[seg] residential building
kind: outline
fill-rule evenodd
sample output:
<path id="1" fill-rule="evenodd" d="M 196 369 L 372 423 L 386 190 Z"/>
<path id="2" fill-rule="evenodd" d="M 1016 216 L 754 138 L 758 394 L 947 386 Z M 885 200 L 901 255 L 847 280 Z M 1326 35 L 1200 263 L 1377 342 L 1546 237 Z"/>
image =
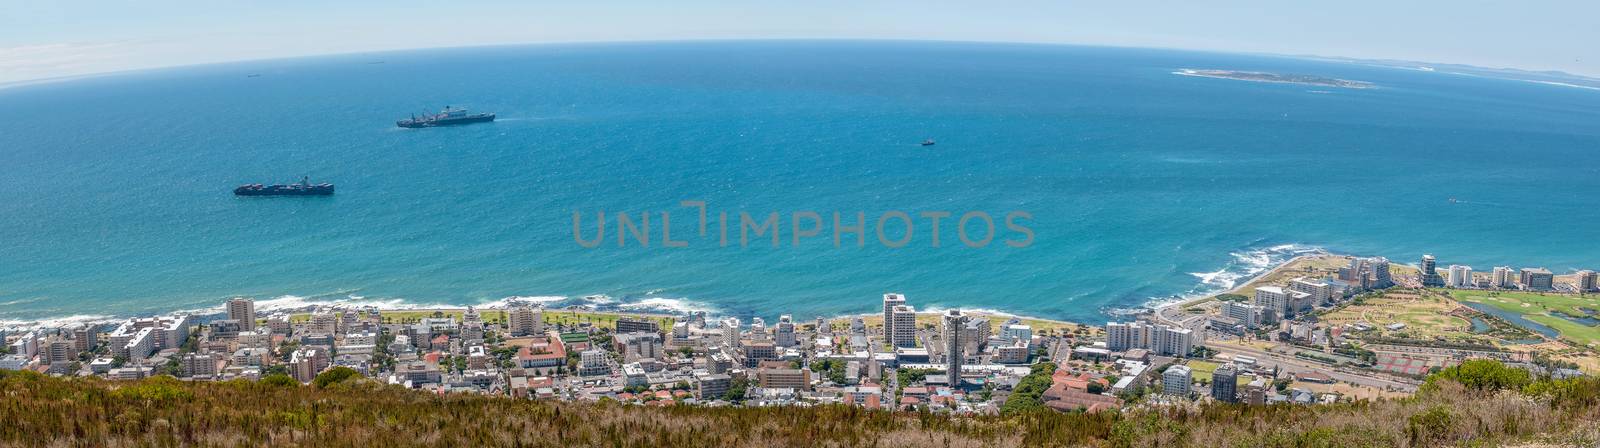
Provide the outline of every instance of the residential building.
<path id="1" fill-rule="evenodd" d="M 1582 270 L 1577 272 L 1577 281 L 1576 286 L 1579 292 L 1600 292 L 1600 273 L 1590 270 Z"/>
<path id="2" fill-rule="evenodd" d="M 1232 301 L 1224 301 L 1221 306 L 1221 315 L 1234 319 L 1241 325 L 1249 329 L 1253 329 L 1261 326 L 1265 308 L 1261 306 Z"/>
<path id="3" fill-rule="evenodd" d="M 1285 317 L 1290 311 L 1289 303 L 1290 299 L 1289 292 L 1278 286 L 1264 286 L 1256 288 L 1253 303 L 1266 309 L 1263 321 L 1268 323 L 1277 321 Z"/>
<path id="4" fill-rule="evenodd" d="M 515 337 L 527 336 L 543 334 L 546 329 L 542 317 L 542 310 L 526 305 L 518 305 L 510 308 L 507 313 L 508 332 Z"/>
<path id="5" fill-rule="evenodd" d="M 700 374 L 695 376 L 697 381 L 696 398 L 702 400 L 715 400 L 719 399 L 725 395 L 731 387 L 731 377 L 724 374 Z"/>
<path id="6" fill-rule="evenodd" d="M 623 354 L 625 363 L 631 363 L 646 359 L 661 359 L 663 345 L 658 333 L 628 333 L 615 335 L 614 339 L 617 345 L 617 351 Z"/>
<path id="7" fill-rule="evenodd" d="M 1436 268 L 1436 260 L 1434 256 L 1426 254 L 1422 256 L 1419 266 L 1419 275 L 1422 285 L 1428 287 L 1440 287 L 1445 286 L 1445 282 L 1442 276 L 1439 275 Z"/>
<path id="8" fill-rule="evenodd" d="M 330 365 L 331 360 L 326 349 L 311 347 L 303 347 L 292 353 L 289 368 L 292 377 L 301 383 L 309 382 Z"/>
<path id="9" fill-rule="evenodd" d="M 726 347 L 733 348 L 738 348 L 740 345 L 740 330 L 741 324 L 739 319 L 734 317 L 729 317 L 722 320 L 721 329 L 722 342 Z"/>
<path id="10" fill-rule="evenodd" d="M 1502 266 L 1493 268 L 1489 286 L 1493 288 L 1506 289 L 1514 288 L 1516 281 L 1513 275 L 1513 268 Z"/>
<path id="11" fill-rule="evenodd" d="M 621 317 L 616 322 L 615 332 L 618 334 L 623 334 L 640 332 L 655 333 L 661 333 L 660 324 L 656 320 L 645 318 Z"/>
<path id="12" fill-rule="evenodd" d="M 1470 266 L 1458 265 L 1450 265 L 1447 270 L 1446 286 L 1453 288 L 1468 288 L 1476 286 L 1472 280 L 1472 270 Z"/>
<path id="13" fill-rule="evenodd" d="M 1553 289 L 1554 281 L 1554 277 L 1550 270 L 1543 268 L 1526 268 L 1521 270 L 1520 280 L 1523 288 L 1528 290 L 1547 291 Z"/>
<path id="14" fill-rule="evenodd" d="M 596 349 L 592 349 L 581 352 L 580 357 L 580 375 L 586 376 L 605 375 L 611 373 L 610 364 L 610 357 L 604 350 Z"/>
<path id="15" fill-rule="evenodd" d="M 942 316 L 943 328 L 942 338 L 944 343 L 945 369 L 951 386 L 958 386 L 961 381 L 961 368 L 965 355 L 965 351 L 962 341 L 967 325 L 967 318 L 958 310 L 949 310 Z"/>
<path id="16" fill-rule="evenodd" d="M 1329 302 L 1333 299 L 1334 291 L 1333 285 L 1328 281 L 1317 279 L 1309 279 L 1301 276 L 1290 281 L 1288 286 L 1291 291 L 1308 294 L 1309 304 L 1301 304 L 1296 308 L 1300 311 L 1308 310 L 1312 307 L 1325 304 Z"/>
<path id="17" fill-rule="evenodd" d="M 781 315 L 775 329 L 775 342 L 778 347 L 791 347 L 796 345 L 795 325 L 790 315 Z"/>
<path id="18" fill-rule="evenodd" d="M 338 332 L 339 326 L 339 316 L 331 312 L 320 312 L 312 314 L 309 321 L 304 327 L 307 333 L 332 335 Z"/>
<path id="19" fill-rule="evenodd" d="M 1211 395 L 1215 400 L 1225 402 L 1238 402 L 1237 382 L 1239 371 L 1231 362 L 1220 366 L 1213 373 L 1211 383 Z"/>
<path id="20" fill-rule="evenodd" d="M 886 329 L 890 329 L 890 343 L 895 347 L 913 347 L 917 346 L 916 335 L 916 315 L 913 307 L 905 305 L 899 305 L 891 310 L 889 323 L 886 323 Z"/>
<path id="21" fill-rule="evenodd" d="M 235 298 L 227 301 L 225 306 L 228 319 L 239 321 L 241 331 L 253 331 L 257 326 L 257 319 L 253 300 L 242 298 Z"/>
<path id="22" fill-rule="evenodd" d="M 747 367 L 756 367 L 761 361 L 778 359 L 777 351 L 775 346 L 772 342 L 759 341 L 751 341 L 743 343 L 744 353 L 744 365 Z"/>
<path id="23" fill-rule="evenodd" d="M 1192 330 L 1184 328 L 1175 328 L 1164 325 L 1137 322 L 1127 323 L 1113 323 L 1107 323 L 1107 349 L 1116 352 L 1123 352 L 1133 349 L 1146 349 L 1156 354 L 1166 356 L 1187 357 L 1192 350 L 1195 342 Z"/>
<path id="24" fill-rule="evenodd" d="M 884 336 L 886 340 L 893 341 L 895 332 L 894 333 L 895 310 L 898 307 L 907 305 L 907 301 L 903 295 L 898 293 L 888 293 L 883 295 L 883 318 Z"/>
<path id="25" fill-rule="evenodd" d="M 1030 325 L 1016 324 L 1012 324 L 1008 323 L 1002 330 L 1001 335 L 1001 339 L 1006 342 L 1010 342 L 1018 340 L 1031 343 L 1032 339 L 1032 329 Z"/>
<path id="26" fill-rule="evenodd" d="M 181 357 L 179 361 L 181 374 L 186 377 L 215 377 L 218 372 L 217 365 L 220 360 L 219 357 L 212 354 L 189 353 Z"/>
<path id="27" fill-rule="evenodd" d="M 776 388 L 802 390 L 809 390 L 810 384 L 810 370 L 802 369 L 764 367 L 755 370 L 759 386 L 763 388 Z"/>
<path id="28" fill-rule="evenodd" d="M 1186 396 L 1191 392 L 1192 380 L 1192 369 L 1184 365 L 1175 365 L 1168 368 L 1162 375 L 1163 394 L 1178 396 Z"/>

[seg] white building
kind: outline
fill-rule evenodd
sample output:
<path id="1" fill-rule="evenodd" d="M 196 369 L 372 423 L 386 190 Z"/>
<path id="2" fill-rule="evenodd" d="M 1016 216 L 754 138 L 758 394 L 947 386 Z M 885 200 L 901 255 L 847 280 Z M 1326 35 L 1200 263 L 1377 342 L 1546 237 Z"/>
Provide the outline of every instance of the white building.
<path id="1" fill-rule="evenodd" d="M 1500 266 L 1493 269 L 1490 283 L 1490 287 L 1494 288 L 1507 289 L 1515 287 L 1516 277 L 1515 272 L 1512 267 Z"/>
<path id="2" fill-rule="evenodd" d="M 1221 313 L 1222 315 L 1236 320 L 1246 328 L 1258 328 L 1262 323 L 1263 314 L 1266 310 L 1262 306 L 1247 304 L 1240 302 L 1224 301 L 1221 307 Z"/>
<path id="3" fill-rule="evenodd" d="M 795 327 L 791 315 L 781 315 L 775 329 L 775 344 L 780 347 L 790 347 L 796 345 Z"/>
<path id="4" fill-rule="evenodd" d="M 721 324 L 722 340 L 723 345 L 730 348 L 740 348 L 740 331 L 741 323 L 739 319 L 734 317 L 729 317 L 722 320 Z"/>
<path id="5" fill-rule="evenodd" d="M 1121 352 L 1136 348 L 1145 349 L 1159 355 L 1185 357 L 1192 351 L 1195 342 L 1192 330 L 1184 328 L 1175 328 L 1159 324 L 1150 324 L 1138 322 L 1126 323 L 1113 323 L 1107 323 L 1107 349 L 1116 352 Z"/>
<path id="6" fill-rule="evenodd" d="M 1267 312 L 1264 321 L 1269 322 L 1274 322 L 1284 317 L 1290 309 L 1290 297 L 1289 292 L 1278 286 L 1265 286 L 1256 288 L 1253 303 L 1264 308 Z"/>
<path id="7" fill-rule="evenodd" d="M 1032 340 L 1032 329 L 1030 325 L 1016 324 L 1009 324 L 1001 331 L 1001 339 L 1006 342 L 1010 342 L 1020 340 L 1030 344 Z"/>
<path id="8" fill-rule="evenodd" d="M 1325 304 L 1332 300 L 1334 288 L 1331 283 L 1318 279 L 1309 279 L 1302 277 L 1294 279 L 1289 282 L 1289 289 L 1294 292 L 1304 293 L 1308 295 L 1309 304 L 1297 304 L 1300 310 L 1306 310 L 1314 306 Z"/>
<path id="9" fill-rule="evenodd" d="M 916 314 L 913 307 L 905 305 L 900 305 L 891 310 L 891 319 L 886 322 L 886 329 L 890 329 L 890 343 L 895 347 L 916 347 Z"/>
<path id="10" fill-rule="evenodd" d="M 1191 390 L 1192 380 L 1192 369 L 1187 366 L 1181 365 L 1175 365 L 1168 368 L 1163 372 L 1162 377 L 1163 393 L 1168 395 L 1179 396 L 1188 396 Z"/>
<path id="11" fill-rule="evenodd" d="M 902 294 L 896 293 L 888 293 L 883 295 L 883 318 L 884 336 L 886 340 L 894 340 L 894 318 L 895 308 L 900 306 L 907 305 L 906 299 Z"/>
<path id="12" fill-rule="evenodd" d="M 1462 265 L 1449 265 L 1447 272 L 1446 286 L 1454 288 L 1466 288 L 1475 286 L 1472 280 L 1472 271 L 1471 267 Z"/>
<path id="13" fill-rule="evenodd" d="M 605 375 L 610 374 L 610 359 L 608 355 L 604 350 L 596 349 L 592 349 L 581 352 L 580 359 L 580 375 L 584 376 Z"/>
<path id="14" fill-rule="evenodd" d="M 518 305 L 510 308 L 507 313 L 508 330 L 512 336 L 526 336 L 542 334 L 545 330 L 545 326 L 542 316 L 542 310 L 526 305 Z"/>

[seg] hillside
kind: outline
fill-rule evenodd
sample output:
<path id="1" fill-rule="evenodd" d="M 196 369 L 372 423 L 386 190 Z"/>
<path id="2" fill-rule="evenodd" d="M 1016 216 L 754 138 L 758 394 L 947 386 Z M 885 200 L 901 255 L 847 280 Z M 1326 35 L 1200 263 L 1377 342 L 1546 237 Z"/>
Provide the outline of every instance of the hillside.
<path id="1" fill-rule="evenodd" d="M 1600 438 L 1600 379 L 1532 380 L 1526 373 L 1485 361 L 1473 361 L 1435 376 L 1416 398 L 1320 406 L 1276 406 L 1208 405 L 1190 409 L 1089 414 L 1029 413 L 1014 417 L 958 418 L 916 413 L 892 413 L 833 406 L 806 408 L 711 408 L 538 402 L 476 395 L 435 396 L 359 379 L 326 378 L 309 387 L 270 378 L 261 382 L 187 383 L 163 376 L 136 382 L 51 378 L 28 372 L 0 371 L 0 446 L 331 446 L 511 446 L 515 447 L 596 446 L 633 447 L 704 446 L 939 446 L 962 447 L 1027 446 L 1285 446 L 1594 445 Z"/>

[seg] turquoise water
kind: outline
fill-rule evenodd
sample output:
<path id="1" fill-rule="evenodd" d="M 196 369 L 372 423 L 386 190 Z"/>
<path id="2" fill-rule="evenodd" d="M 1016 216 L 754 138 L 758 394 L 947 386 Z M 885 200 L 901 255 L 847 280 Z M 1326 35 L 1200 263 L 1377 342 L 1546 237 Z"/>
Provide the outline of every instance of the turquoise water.
<path id="1" fill-rule="evenodd" d="M 1096 320 L 1122 309 L 1219 288 L 1312 247 L 1410 261 L 1429 251 L 1445 264 L 1546 266 L 1559 272 L 1600 262 L 1600 92 L 1514 81 L 1281 58 L 1169 51 L 1060 46 L 885 42 L 708 42 L 473 48 L 279 60 L 161 70 L 0 89 L 0 324 L 51 318 L 89 319 L 211 307 L 234 295 L 292 304 L 344 300 L 392 306 L 489 303 L 520 295 L 552 303 L 796 317 L 873 311 L 883 292 L 902 291 L 920 308 L 969 306 L 1053 318 Z M 961 246 L 946 220 L 939 249 L 921 235 L 908 248 L 832 247 L 828 233 L 794 247 L 726 247 L 696 239 L 687 248 L 581 247 L 573 241 L 571 213 L 673 211 L 673 239 L 694 235 L 696 223 L 682 200 L 706 200 L 712 213 L 820 211 L 945 211 L 1030 212 L 1036 240 L 1027 248 Z M 1358 90 L 1175 76 L 1180 68 L 1274 71 L 1369 81 L 1379 88 Z M 426 130 L 398 130 L 392 121 L 449 104 L 500 114 L 494 124 Z M 229 189 L 244 182 L 289 182 L 303 175 L 339 184 L 331 198 L 235 198 Z"/>

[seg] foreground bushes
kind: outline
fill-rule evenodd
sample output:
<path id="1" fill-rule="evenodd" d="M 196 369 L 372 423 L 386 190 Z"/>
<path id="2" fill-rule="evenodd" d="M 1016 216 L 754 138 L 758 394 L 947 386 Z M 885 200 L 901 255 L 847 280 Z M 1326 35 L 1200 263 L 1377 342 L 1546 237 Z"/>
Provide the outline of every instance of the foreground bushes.
<path id="1" fill-rule="evenodd" d="M 633 447 L 718 446 L 934 446 L 967 447 L 1024 446 L 1181 447 L 1491 446 L 1516 443 L 1593 446 L 1600 435 L 1600 380 L 1504 380 L 1505 371 L 1474 367 L 1433 378 L 1424 392 L 1411 399 L 1315 406 L 1210 405 L 1194 409 L 1138 410 L 1122 413 L 1066 414 L 1025 410 L 1008 416 L 957 418 L 925 413 L 892 413 L 837 406 L 802 408 L 720 408 L 628 406 L 614 403 L 553 403 L 469 395 L 441 396 L 386 386 L 343 373 L 328 375 L 321 387 L 266 382 L 189 383 L 162 376 L 137 382 L 50 378 L 29 372 L 0 372 L 0 446 L 321 446 L 344 447 L 392 446 Z"/>

